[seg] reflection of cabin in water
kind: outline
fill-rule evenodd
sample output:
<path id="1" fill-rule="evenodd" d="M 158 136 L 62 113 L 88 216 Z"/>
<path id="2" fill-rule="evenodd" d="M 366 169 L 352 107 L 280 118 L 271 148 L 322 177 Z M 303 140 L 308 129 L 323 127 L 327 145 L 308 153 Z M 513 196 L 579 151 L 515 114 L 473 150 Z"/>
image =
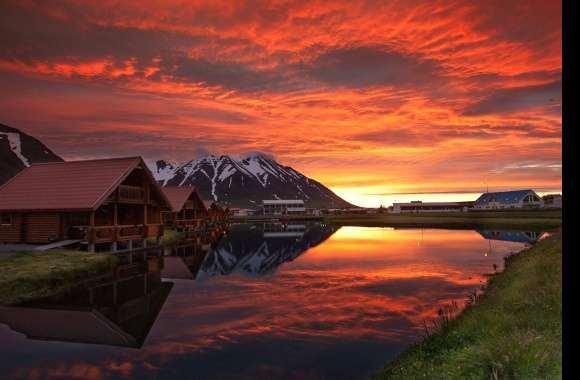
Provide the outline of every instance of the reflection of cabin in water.
<path id="1" fill-rule="evenodd" d="M 195 279 L 207 254 L 207 250 L 202 250 L 200 246 L 194 244 L 190 244 L 171 248 L 169 253 L 164 256 L 164 265 L 162 275 L 164 278 L 173 279 Z"/>
<path id="2" fill-rule="evenodd" d="M 478 230 L 477 232 L 486 239 L 493 240 L 506 241 L 522 243 L 530 244 L 535 242 L 539 240 L 544 234 L 543 232 L 523 231 L 516 231 L 494 230 Z"/>
<path id="3" fill-rule="evenodd" d="M 163 187 L 162 189 L 169 201 L 171 205 L 170 211 L 162 211 L 162 221 L 165 226 L 174 228 L 191 229 L 200 227 L 208 216 L 208 212 L 195 187 Z"/>
<path id="4" fill-rule="evenodd" d="M 15 306 L 0 307 L 0 322 L 25 335 L 30 339 L 98 344 L 138 348 L 142 346 L 173 286 L 172 282 L 162 282 L 160 273 L 162 265 L 162 258 L 154 258 L 146 262 L 119 268 L 116 275 L 110 279 L 98 281 L 65 295 L 45 298 Z"/>
<path id="5" fill-rule="evenodd" d="M 34 164 L 22 171 L 0 188 L 0 212 L 3 222 L 0 228 L 0 242 L 9 243 L 44 243 L 65 240 L 78 240 L 88 246 L 88 250 L 93 251 L 97 245 L 107 245 L 113 250 L 124 247 L 131 248 L 134 241 L 145 243 L 148 238 L 159 238 L 163 231 L 160 219 L 160 210 L 169 207 L 168 201 L 146 165 L 140 157 Z"/>
<path id="6" fill-rule="evenodd" d="M 294 224 L 272 223 L 265 223 L 263 226 L 264 238 L 271 238 L 294 237 L 302 237 L 306 230 L 306 225 L 302 224 Z"/>

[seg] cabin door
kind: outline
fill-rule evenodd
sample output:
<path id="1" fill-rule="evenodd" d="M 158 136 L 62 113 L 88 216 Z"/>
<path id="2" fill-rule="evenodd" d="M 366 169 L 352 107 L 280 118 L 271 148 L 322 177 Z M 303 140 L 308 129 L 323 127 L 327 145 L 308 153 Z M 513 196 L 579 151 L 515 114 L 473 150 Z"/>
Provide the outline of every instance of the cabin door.
<path id="1" fill-rule="evenodd" d="M 24 224 L 25 232 L 24 230 L 25 241 L 28 243 L 48 243 L 52 241 L 56 241 L 61 239 L 61 230 L 60 215 L 55 213 L 36 213 L 34 214 L 27 214 L 24 218 Z"/>

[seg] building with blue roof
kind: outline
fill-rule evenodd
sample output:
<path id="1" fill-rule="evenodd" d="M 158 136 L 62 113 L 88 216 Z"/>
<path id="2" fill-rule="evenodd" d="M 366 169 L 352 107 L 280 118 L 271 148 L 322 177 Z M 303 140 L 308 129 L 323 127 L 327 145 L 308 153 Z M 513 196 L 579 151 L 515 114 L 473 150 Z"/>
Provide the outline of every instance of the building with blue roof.
<path id="1" fill-rule="evenodd" d="M 486 209 L 501 209 L 536 208 L 543 207 L 543 201 L 531 188 L 526 190 L 520 190 L 500 192 L 488 192 L 483 194 L 476 200 L 473 208 L 477 210 Z"/>

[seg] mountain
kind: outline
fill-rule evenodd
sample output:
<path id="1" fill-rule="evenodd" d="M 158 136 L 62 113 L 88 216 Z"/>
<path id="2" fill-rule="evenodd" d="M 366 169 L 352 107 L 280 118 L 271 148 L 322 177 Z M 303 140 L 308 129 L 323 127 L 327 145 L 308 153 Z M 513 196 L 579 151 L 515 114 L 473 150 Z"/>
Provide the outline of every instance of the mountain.
<path id="1" fill-rule="evenodd" d="M 211 155 L 187 162 L 177 166 L 163 160 L 156 161 L 151 168 L 156 179 L 164 186 L 194 186 L 198 188 L 202 197 L 206 199 L 212 199 L 229 207 L 256 208 L 263 199 L 303 199 L 308 207 L 341 208 L 354 207 L 320 183 L 307 177 L 290 167 L 281 165 L 271 158 L 260 154 L 255 154 L 237 159 L 224 155 L 219 156 Z"/>
<path id="2" fill-rule="evenodd" d="M 0 124 L 0 186 L 7 181 L 23 169 L 33 163 L 45 162 L 64 161 L 41 142 L 33 137 L 22 132 L 15 128 Z"/>

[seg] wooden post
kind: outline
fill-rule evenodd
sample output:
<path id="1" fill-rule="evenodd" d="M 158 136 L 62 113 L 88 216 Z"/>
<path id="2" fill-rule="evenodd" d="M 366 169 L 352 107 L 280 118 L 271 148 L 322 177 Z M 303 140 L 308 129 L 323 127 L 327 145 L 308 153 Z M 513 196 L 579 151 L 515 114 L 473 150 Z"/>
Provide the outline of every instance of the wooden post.
<path id="1" fill-rule="evenodd" d="M 95 245 L 94 241 L 95 235 L 94 231 L 95 223 L 95 211 L 91 210 L 89 218 L 89 240 L 88 249 L 89 252 L 94 253 L 95 251 Z"/>

